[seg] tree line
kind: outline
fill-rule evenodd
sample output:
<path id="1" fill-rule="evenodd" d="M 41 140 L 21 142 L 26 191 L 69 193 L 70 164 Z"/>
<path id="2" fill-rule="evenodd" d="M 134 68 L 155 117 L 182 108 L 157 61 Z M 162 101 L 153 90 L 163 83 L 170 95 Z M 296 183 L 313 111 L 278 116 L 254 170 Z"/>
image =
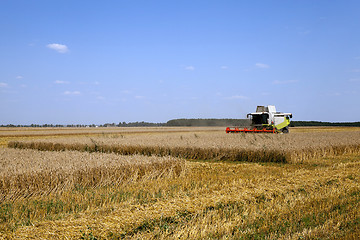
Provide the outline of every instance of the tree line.
<path id="1" fill-rule="evenodd" d="M 330 126 L 355 127 L 360 127 L 360 122 L 330 122 L 312 121 L 292 121 L 290 124 L 291 127 L 309 126 Z"/>

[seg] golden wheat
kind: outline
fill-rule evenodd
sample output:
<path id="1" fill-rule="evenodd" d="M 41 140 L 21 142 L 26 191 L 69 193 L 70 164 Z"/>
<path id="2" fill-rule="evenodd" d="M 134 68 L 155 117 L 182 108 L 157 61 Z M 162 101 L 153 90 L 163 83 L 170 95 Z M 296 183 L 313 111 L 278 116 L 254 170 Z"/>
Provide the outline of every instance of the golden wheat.
<path id="1" fill-rule="evenodd" d="M 175 157 L 190 159 L 239 161 L 260 162 L 302 162 L 313 158 L 350 153 L 360 153 L 360 131 L 348 131 L 346 132 L 327 132 L 305 133 L 295 133 L 287 135 L 227 134 L 220 132 L 208 132 L 186 133 L 169 133 L 123 136 L 125 135 L 115 135 L 103 137 L 85 137 L 61 138 L 33 141 L 9 142 L 8 146 L 14 148 L 27 148 L 39 150 L 54 151 L 72 150 L 94 152 L 114 153 L 126 155 L 135 154 L 165 156 L 169 155 Z"/>
<path id="2" fill-rule="evenodd" d="M 56 219 L 37 221 L 40 213 L 31 212 L 29 226 L 19 227 L 15 233 L 7 235 L 19 238 L 30 236 L 34 238 L 60 238 L 77 239 L 92 236 L 103 239 L 205 239 L 241 239 L 259 239 L 342 238 L 360 233 L 358 228 L 360 192 L 359 181 L 359 156 L 342 158 L 321 159 L 308 164 L 296 165 L 275 165 L 212 163 L 186 163 L 189 170 L 181 178 L 151 180 L 122 187 L 122 193 L 127 193 L 126 197 L 114 201 L 110 200 L 117 188 L 96 189 L 91 191 L 66 193 L 58 198 L 65 206 L 67 201 L 73 205 L 90 202 L 83 210 L 57 220 Z M 59 216 L 59 213 L 53 212 L 51 216 Z"/>
<path id="3" fill-rule="evenodd" d="M 20 128 L 0 128 L 0 137 L 8 137 L 15 136 L 19 137 L 30 136 L 64 136 L 71 135 L 75 136 L 80 135 L 100 135 L 123 134 L 144 134 L 148 133 L 185 132 L 194 131 L 198 132 L 207 131 L 222 131 L 225 129 L 221 127 L 195 127 L 191 128 L 187 127 L 130 127 L 110 127 L 88 128 L 36 128 L 26 127 Z"/>
<path id="4" fill-rule="evenodd" d="M 357 239 L 360 233 L 360 181 L 359 131 L 335 130 L 331 132 L 308 132 L 285 135 L 231 135 L 216 131 L 192 132 L 190 127 L 187 132 L 115 133 L 101 135 L 61 137 L 24 141 L 20 137 L 10 144 L 47 148 L 61 151 L 42 151 L 0 148 L 0 179 L 14 183 L 19 179 L 22 184 L 4 185 L 5 200 L 0 202 L 0 239 L 233 239 Z M 201 162 L 185 161 L 168 156 L 176 149 L 179 156 L 190 158 L 208 156 L 218 160 L 230 159 L 231 152 L 242 152 L 250 159 L 258 159 L 259 156 L 249 154 L 258 151 L 267 153 L 275 151 L 291 155 L 286 157 L 292 164 L 220 162 Z M 84 152 L 62 150 L 77 147 L 87 147 Z M 65 176 L 71 187 L 63 187 L 60 178 Z M 115 152 L 117 148 L 130 156 L 104 152 Z M 131 155 L 135 153 L 145 155 L 166 155 L 167 157 Z M 22 190 L 28 194 L 15 195 Z"/>

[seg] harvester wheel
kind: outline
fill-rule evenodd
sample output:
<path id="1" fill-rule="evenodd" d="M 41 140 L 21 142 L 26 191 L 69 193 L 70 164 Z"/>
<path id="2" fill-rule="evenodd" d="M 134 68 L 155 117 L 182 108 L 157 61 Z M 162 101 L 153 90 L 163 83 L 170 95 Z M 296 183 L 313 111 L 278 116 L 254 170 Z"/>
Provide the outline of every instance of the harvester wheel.
<path id="1" fill-rule="evenodd" d="M 285 126 L 282 130 L 281 128 L 282 133 L 289 133 L 289 129 L 287 125 L 286 128 Z"/>

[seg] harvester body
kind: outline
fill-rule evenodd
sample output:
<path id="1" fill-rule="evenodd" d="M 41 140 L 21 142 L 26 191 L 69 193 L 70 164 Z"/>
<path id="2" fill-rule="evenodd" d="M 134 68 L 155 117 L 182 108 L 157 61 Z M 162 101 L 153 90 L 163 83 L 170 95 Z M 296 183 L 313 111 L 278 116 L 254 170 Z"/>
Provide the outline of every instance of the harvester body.
<path id="1" fill-rule="evenodd" d="M 240 132 L 249 133 L 288 133 L 289 131 L 290 118 L 292 118 L 292 113 L 287 113 L 277 112 L 275 106 L 271 105 L 265 106 L 257 106 L 256 112 L 247 114 L 247 118 L 250 118 L 251 122 L 251 127 L 242 129 L 236 128 L 229 128 L 231 127 L 226 128 L 226 133 L 236 133 Z"/>

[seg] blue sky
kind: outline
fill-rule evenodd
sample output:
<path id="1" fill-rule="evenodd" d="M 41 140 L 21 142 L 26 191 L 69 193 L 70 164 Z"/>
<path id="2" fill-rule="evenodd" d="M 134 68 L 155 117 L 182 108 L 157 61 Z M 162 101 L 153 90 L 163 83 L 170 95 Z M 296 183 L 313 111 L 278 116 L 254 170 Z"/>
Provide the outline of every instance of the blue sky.
<path id="1" fill-rule="evenodd" d="M 140 121 L 161 122 L 176 118 L 245 118 L 247 113 L 255 110 L 257 105 L 276 105 L 278 111 L 292 112 L 295 120 L 340 121 L 360 121 L 360 1 L 213 1 L 157 1 L 143 0 L 95 1 L 1 0 L 0 8 L 0 124 L 28 124 L 35 123 L 70 124 L 111 123 Z"/>

